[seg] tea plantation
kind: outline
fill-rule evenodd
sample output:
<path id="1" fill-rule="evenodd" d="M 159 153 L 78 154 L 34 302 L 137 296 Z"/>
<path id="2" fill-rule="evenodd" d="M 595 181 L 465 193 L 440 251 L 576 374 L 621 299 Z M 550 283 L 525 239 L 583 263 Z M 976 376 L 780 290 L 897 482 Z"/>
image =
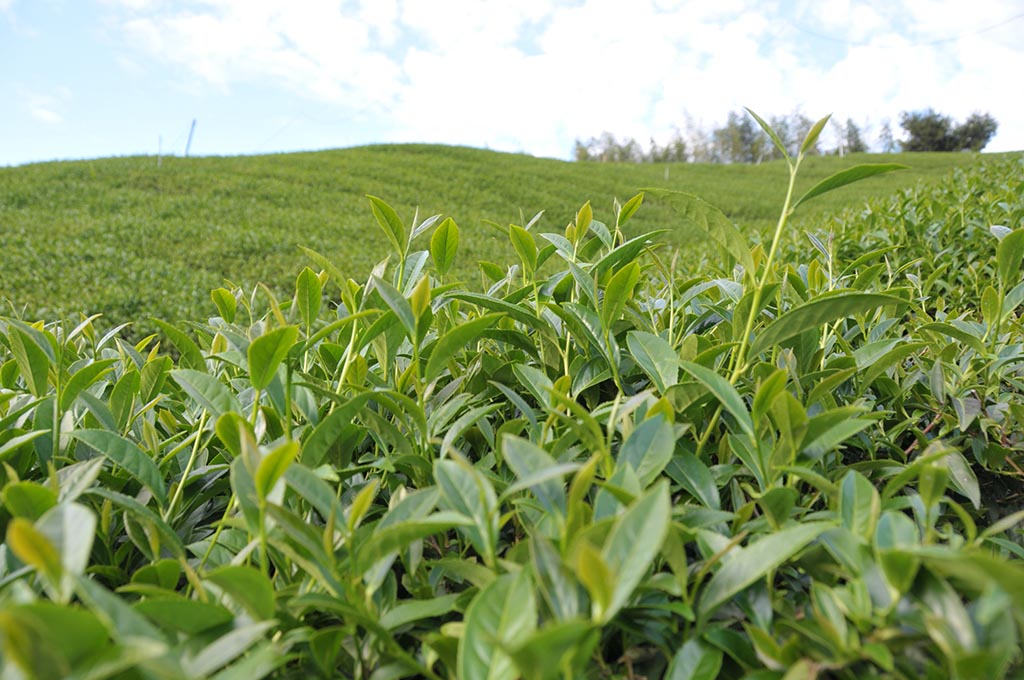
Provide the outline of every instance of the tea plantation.
<path id="1" fill-rule="evenodd" d="M 768 168 L 671 168 L 668 192 L 661 168 L 571 167 L 521 157 L 480 165 L 481 152 L 454 150 L 432 171 L 406 175 L 408 157 L 437 150 L 387 147 L 354 151 L 377 163 L 374 184 L 346 176 L 327 153 L 286 159 L 174 159 L 158 171 L 147 158 L 3 170 L 4 284 L 16 311 L 0 321 L 0 678 L 428 678 L 913 679 L 1018 677 L 1023 670 L 1024 552 L 1021 539 L 1024 430 L 1024 157 L 936 157 L 937 182 L 918 185 L 888 165 L 798 157 Z M 154 334 L 136 337 L 68 312 L 86 296 L 112 314 L 188 314 L 189 322 L 154 321 Z M 221 285 L 227 275 L 268 278 L 269 286 Z M 343 191 L 388 196 L 326 206 Z M 201 267 L 183 275 L 168 243 Z M 439 199 L 455 181 L 462 203 L 448 208 Z M 616 206 L 598 214 L 580 196 Z M 118 307 L 126 286 L 138 297 Z M 421 219 L 442 210 L 456 218 Z"/>

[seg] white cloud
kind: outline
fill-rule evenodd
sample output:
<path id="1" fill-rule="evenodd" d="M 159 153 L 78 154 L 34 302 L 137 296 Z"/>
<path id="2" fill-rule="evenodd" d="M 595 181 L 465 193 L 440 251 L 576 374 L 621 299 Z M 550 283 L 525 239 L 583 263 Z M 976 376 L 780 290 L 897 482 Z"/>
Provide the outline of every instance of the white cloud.
<path id="1" fill-rule="evenodd" d="M 467 144 L 565 157 L 574 139 L 608 131 L 645 140 L 686 125 L 687 116 L 709 126 L 745 104 L 769 116 L 800 110 L 812 118 L 830 112 L 875 124 L 904 110 L 931 106 L 960 118 L 978 109 L 992 112 L 1000 122 L 999 148 L 1024 148 L 1023 94 L 1011 85 L 1024 69 L 1024 50 L 1017 45 L 1020 23 L 990 28 L 1020 10 L 1015 0 L 974 0 L 968 22 L 960 0 L 777 0 L 773 2 L 674 0 L 439 0 L 295 0 L 287 4 L 269 0 L 105 0 L 116 8 L 115 19 L 137 50 L 174 65 L 209 86 L 229 92 L 235 83 L 256 83 L 280 88 L 335 109 L 374 115 L 395 142 L 417 140 Z"/>
<path id="2" fill-rule="evenodd" d="M 71 91 L 65 87 L 60 87 L 49 93 L 26 91 L 21 92 L 21 98 L 24 102 L 28 113 L 37 121 L 52 125 L 56 125 L 64 122 L 64 117 L 61 111 L 70 101 L 72 97 Z"/>

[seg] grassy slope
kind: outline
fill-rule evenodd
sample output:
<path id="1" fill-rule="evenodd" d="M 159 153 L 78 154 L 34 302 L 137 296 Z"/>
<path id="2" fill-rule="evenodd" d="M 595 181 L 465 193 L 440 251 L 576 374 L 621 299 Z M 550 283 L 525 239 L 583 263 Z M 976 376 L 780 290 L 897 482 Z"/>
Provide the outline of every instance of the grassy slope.
<path id="1" fill-rule="evenodd" d="M 0 297 L 9 299 L 29 317 L 61 315 L 80 311 L 103 312 L 111 322 L 156 316 L 171 319 L 205 317 L 211 310 L 208 291 L 228 279 L 247 287 L 261 281 L 286 292 L 306 259 L 298 248 L 305 245 L 330 257 L 348 274 L 360 278 L 388 251 L 363 195 L 376 194 L 391 203 L 408 222 L 418 205 L 422 217 L 441 211 L 458 221 L 464 236 L 459 262 L 512 261 L 506 238 L 484 220 L 506 225 L 545 209 L 540 231 L 560 231 L 583 201 L 592 200 L 597 219 L 612 220 L 612 198 L 627 199 L 642 187 L 666 187 L 696 194 L 717 205 L 744 228 L 761 231 L 773 226 L 785 189 L 785 167 L 780 162 L 749 166 L 577 164 L 466 148 L 417 145 L 385 145 L 334 151 L 254 157 L 165 158 L 161 168 L 149 157 L 37 164 L 0 170 L 0 234 L 4 248 L 0 268 Z M 805 187 L 834 172 L 857 162 L 903 161 L 913 169 L 842 189 L 812 203 L 795 226 L 815 226 L 829 212 L 859 205 L 866 196 L 883 194 L 946 174 L 953 167 L 978 163 L 981 156 L 964 154 L 902 154 L 894 157 L 810 158 L 801 174 Z M 650 200 L 631 224 L 633 230 L 671 227 L 670 243 L 688 247 L 685 230 L 667 207 Z M 476 274 L 466 268 L 456 273 L 468 277 Z"/>

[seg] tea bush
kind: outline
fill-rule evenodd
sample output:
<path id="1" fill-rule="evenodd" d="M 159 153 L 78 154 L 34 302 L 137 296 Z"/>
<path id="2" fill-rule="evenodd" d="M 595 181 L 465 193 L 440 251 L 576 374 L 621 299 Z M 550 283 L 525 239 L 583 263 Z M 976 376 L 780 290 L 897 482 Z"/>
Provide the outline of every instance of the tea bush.
<path id="1" fill-rule="evenodd" d="M 365 281 L 354 281 L 315 251 L 285 300 L 267 288 L 213 290 L 208 322 L 170 325 L 136 342 L 98 330 L 94 319 L 32 323 L 9 317 L 0 324 L 0 530 L 0 637 L 4 678 L 406 678 L 1000 678 L 1020 670 L 1024 578 L 1018 527 L 1024 513 L 1010 513 L 978 478 L 1019 485 L 1024 230 L 1007 218 L 984 234 L 988 217 L 1020 216 L 1021 194 L 961 204 L 977 220 L 979 250 L 955 254 L 991 277 L 988 284 L 940 287 L 952 275 L 976 281 L 971 269 L 944 270 L 924 233 L 849 255 L 846 233 L 880 224 L 880 203 L 838 222 L 839 239 L 814 236 L 812 253 L 791 247 L 790 215 L 804 200 L 895 166 L 858 166 L 821 181 L 798 199 L 793 188 L 802 157 L 788 158 L 789 184 L 775 232 L 755 247 L 718 209 L 692 195 L 639 193 L 603 225 L 585 203 L 563 232 L 542 234 L 537 222 L 508 226 L 513 266 L 483 266 L 484 292 L 457 277 L 462 232 L 452 219 L 405 222 L 385 201 L 370 197 L 370 209 L 392 250 Z M 650 231 L 634 235 L 624 229 L 643 202 L 657 199 L 722 251 L 719 265 L 689 275 Z M 954 178 L 980 188 L 1020 176 L 1019 160 Z M 941 191 L 894 198 L 952 215 Z"/>

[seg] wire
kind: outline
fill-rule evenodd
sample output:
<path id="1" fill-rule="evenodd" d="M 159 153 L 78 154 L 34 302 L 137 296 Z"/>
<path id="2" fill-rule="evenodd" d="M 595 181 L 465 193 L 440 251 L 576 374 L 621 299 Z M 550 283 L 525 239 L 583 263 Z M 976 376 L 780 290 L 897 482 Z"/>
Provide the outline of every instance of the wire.
<path id="1" fill-rule="evenodd" d="M 953 36 L 926 41 L 921 41 L 908 44 L 895 46 L 881 45 L 875 45 L 865 42 L 852 42 L 844 39 L 826 35 L 808 29 L 792 21 L 787 21 L 794 29 L 819 39 L 842 44 L 852 47 L 863 47 L 870 46 L 882 49 L 893 49 L 897 48 L 930 46 L 957 41 L 966 36 L 982 34 L 997 29 L 1024 18 L 1024 13 L 1020 13 L 1000 22 L 971 31 L 967 31 Z"/>

